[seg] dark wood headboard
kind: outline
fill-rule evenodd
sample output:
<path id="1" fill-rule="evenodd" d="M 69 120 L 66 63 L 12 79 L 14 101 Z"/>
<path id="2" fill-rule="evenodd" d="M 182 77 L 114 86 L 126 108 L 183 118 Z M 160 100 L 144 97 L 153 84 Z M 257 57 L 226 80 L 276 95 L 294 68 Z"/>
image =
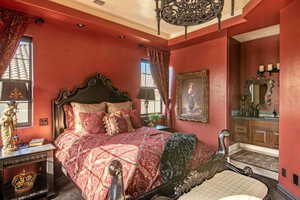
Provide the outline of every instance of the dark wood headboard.
<path id="1" fill-rule="evenodd" d="M 55 139 L 58 135 L 62 133 L 66 127 L 65 118 L 65 114 L 63 110 L 63 105 L 73 102 L 88 104 L 92 104 L 104 102 L 118 103 L 121 102 L 131 101 L 130 97 L 129 97 L 128 93 L 122 91 L 113 86 L 111 80 L 100 74 L 96 74 L 86 80 L 82 87 L 76 88 L 71 91 L 67 90 L 61 90 L 57 98 L 52 101 L 52 126 L 53 132 L 52 139 Z"/>

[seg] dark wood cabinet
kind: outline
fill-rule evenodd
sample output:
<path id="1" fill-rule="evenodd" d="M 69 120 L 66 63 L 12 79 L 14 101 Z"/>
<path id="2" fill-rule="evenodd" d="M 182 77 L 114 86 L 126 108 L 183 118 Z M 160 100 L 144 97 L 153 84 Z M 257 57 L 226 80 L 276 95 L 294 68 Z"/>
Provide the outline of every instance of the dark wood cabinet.
<path id="1" fill-rule="evenodd" d="M 279 146 L 279 130 L 276 131 L 275 129 L 270 135 L 270 139 L 271 145 L 274 147 L 272 148 L 277 148 L 278 150 Z"/>
<path id="2" fill-rule="evenodd" d="M 262 121 L 257 120 L 253 120 L 250 124 L 252 124 L 250 126 L 252 137 L 252 144 L 267 147 L 274 148 L 278 148 L 279 145 L 278 122 Z"/>
<path id="3" fill-rule="evenodd" d="M 48 198 L 55 196 L 54 189 L 54 165 L 53 167 L 54 159 L 54 155 L 55 146 L 51 144 L 47 144 L 39 146 L 23 149 L 10 153 L 6 155 L 4 154 L 0 155 L 0 199 L 7 200 L 13 199 L 17 200 L 22 199 L 31 199 L 39 197 L 45 194 Z M 41 172 L 37 177 L 36 182 L 32 190 L 28 192 L 21 193 L 19 194 L 14 192 L 14 188 L 12 186 L 10 182 L 4 184 L 4 169 L 17 167 L 21 167 L 24 165 L 32 164 L 34 163 L 40 163 L 44 168 Z"/>
<path id="4" fill-rule="evenodd" d="M 233 127 L 233 131 L 234 133 L 233 138 L 235 142 L 247 143 L 250 139 L 249 130 L 249 121 L 245 120 L 234 120 Z"/>
<path id="5" fill-rule="evenodd" d="M 234 142 L 237 142 L 251 144 L 266 147 L 278 149 L 279 145 L 279 131 L 278 122 L 253 119 L 233 119 L 232 122 L 231 129 L 233 133 L 233 138 Z"/>
<path id="6" fill-rule="evenodd" d="M 262 129 L 258 127 L 253 127 L 251 128 L 252 136 L 252 144 L 256 145 L 263 146 L 267 147 L 268 145 L 268 138 L 267 138 L 268 136 L 267 131 L 264 129 Z"/>

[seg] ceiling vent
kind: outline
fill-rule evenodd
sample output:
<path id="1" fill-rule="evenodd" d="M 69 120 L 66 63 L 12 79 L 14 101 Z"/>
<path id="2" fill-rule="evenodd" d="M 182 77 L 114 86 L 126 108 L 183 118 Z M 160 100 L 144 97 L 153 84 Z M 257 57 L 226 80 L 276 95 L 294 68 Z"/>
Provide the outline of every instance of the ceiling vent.
<path id="1" fill-rule="evenodd" d="M 105 3 L 105 1 L 101 0 L 94 0 L 94 3 L 100 6 L 103 6 Z"/>

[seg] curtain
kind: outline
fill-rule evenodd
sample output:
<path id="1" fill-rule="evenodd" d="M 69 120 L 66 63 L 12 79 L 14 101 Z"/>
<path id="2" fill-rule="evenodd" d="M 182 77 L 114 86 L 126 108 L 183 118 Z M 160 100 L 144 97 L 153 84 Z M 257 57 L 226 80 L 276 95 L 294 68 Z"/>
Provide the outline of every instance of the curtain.
<path id="1" fill-rule="evenodd" d="M 4 26 L 4 23 L 0 17 L 0 31 L 1 33 Z"/>
<path id="2" fill-rule="evenodd" d="M 20 40 L 24 33 L 29 22 L 29 18 L 27 15 L 14 11 L 9 10 L 2 8 L 0 8 L 0 77 L 4 73 L 10 62 L 18 46 Z M 2 28 L 1 25 L 1 21 L 2 23 Z"/>
<path id="3" fill-rule="evenodd" d="M 150 60 L 150 67 L 152 76 L 161 96 L 162 99 L 165 106 L 165 110 L 164 112 L 167 122 L 168 126 L 171 128 L 173 127 L 172 123 L 171 108 L 171 101 L 169 95 L 169 69 L 170 55 L 169 51 L 158 50 L 158 49 L 148 47 L 147 49 L 147 53 Z"/>

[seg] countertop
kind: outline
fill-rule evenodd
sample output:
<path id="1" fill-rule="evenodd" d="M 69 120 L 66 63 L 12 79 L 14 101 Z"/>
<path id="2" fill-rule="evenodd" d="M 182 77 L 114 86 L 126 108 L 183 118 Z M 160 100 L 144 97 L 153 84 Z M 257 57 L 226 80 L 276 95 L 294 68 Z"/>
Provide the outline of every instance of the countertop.
<path id="1" fill-rule="evenodd" d="M 279 118 L 277 117 L 253 117 L 237 116 L 232 116 L 233 119 L 237 119 L 248 120 L 255 120 L 264 121 L 279 122 Z"/>

